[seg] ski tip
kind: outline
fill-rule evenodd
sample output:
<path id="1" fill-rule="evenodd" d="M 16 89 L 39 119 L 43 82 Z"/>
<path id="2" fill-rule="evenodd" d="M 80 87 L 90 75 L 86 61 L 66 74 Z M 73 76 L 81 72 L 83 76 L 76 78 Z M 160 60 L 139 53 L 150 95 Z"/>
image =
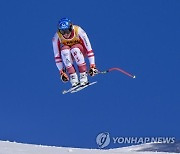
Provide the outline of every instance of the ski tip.
<path id="1" fill-rule="evenodd" d="M 133 78 L 135 79 L 136 77 L 134 74 Z"/>
<path id="2" fill-rule="evenodd" d="M 62 90 L 62 94 L 66 94 L 66 93 L 65 89 L 63 92 Z"/>

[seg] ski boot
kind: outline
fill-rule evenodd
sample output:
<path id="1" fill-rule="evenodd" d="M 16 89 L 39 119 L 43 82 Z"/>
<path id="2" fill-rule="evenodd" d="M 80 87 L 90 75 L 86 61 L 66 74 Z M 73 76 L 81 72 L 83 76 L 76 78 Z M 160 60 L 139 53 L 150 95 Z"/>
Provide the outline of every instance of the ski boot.
<path id="1" fill-rule="evenodd" d="M 80 73 L 80 86 L 84 86 L 89 84 L 87 74 L 86 72 L 82 72 L 84 73 Z"/>
<path id="2" fill-rule="evenodd" d="M 72 74 L 70 74 L 70 82 L 73 88 L 74 87 L 75 87 L 79 85 L 79 82 L 78 77 L 76 72 Z"/>

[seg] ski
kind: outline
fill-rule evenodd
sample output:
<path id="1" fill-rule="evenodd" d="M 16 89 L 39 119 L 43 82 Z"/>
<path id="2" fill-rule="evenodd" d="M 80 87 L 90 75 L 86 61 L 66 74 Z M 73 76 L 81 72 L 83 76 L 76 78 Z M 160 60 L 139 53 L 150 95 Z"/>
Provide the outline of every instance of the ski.
<path id="1" fill-rule="evenodd" d="M 93 81 L 95 82 L 92 82 L 84 86 L 80 86 L 76 88 L 73 90 L 71 90 L 71 93 L 75 93 L 84 89 L 88 87 L 89 86 L 93 85 L 97 83 L 97 81 Z"/>
<path id="2" fill-rule="evenodd" d="M 79 85 L 75 86 L 77 87 L 71 87 L 71 88 L 67 90 L 63 90 L 62 93 L 62 94 L 66 94 L 74 90 L 79 87 L 81 86 Z"/>

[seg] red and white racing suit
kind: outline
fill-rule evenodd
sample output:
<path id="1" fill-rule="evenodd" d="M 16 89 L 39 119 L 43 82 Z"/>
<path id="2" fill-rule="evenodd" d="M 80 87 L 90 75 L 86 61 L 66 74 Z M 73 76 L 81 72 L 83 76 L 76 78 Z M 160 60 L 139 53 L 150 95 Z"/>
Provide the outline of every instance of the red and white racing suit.
<path id="1" fill-rule="evenodd" d="M 82 28 L 76 25 L 73 25 L 73 27 L 70 38 L 67 39 L 63 37 L 63 36 L 58 30 L 55 34 L 52 41 L 55 59 L 56 64 L 60 72 L 63 68 L 63 64 L 64 64 L 69 74 L 73 74 L 75 72 L 75 68 L 73 66 L 73 61 L 75 61 L 78 67 L 80 73 L 88 71 L 87 70 L 85 60 L 85 59 L 83 58 L 88 57 L 90 65 L 95 66 L 95 59 L 94 55 L 90 42 L 86 33 Z"/>

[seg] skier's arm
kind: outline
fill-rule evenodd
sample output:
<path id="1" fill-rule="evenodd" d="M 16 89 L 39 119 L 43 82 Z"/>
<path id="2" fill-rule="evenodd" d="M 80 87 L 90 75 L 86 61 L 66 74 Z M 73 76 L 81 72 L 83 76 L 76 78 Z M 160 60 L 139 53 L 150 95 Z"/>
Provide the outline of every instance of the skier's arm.
<path id="1" fill-rule="evenodd" d="M 60 72 L 61 70 L 62 72 L 63 66 L 63 65 L 60 53 L 60 45 L 59 47 L 60 44 L 57 33 L 56 33 L 53 38 L 52 41 L 54 54 L 56 65 Z"/>
<path id="2" fill-rule="evenodd" d="M 79 27 L 78 31 L 80 39 L 81 39 L 86 49 L 88 58 L 90 65 L 91 66 L 95 66 L 95 60 L 94 53 L 91 46 L 89 39 L 85 31 L 80 27 Z"/>

